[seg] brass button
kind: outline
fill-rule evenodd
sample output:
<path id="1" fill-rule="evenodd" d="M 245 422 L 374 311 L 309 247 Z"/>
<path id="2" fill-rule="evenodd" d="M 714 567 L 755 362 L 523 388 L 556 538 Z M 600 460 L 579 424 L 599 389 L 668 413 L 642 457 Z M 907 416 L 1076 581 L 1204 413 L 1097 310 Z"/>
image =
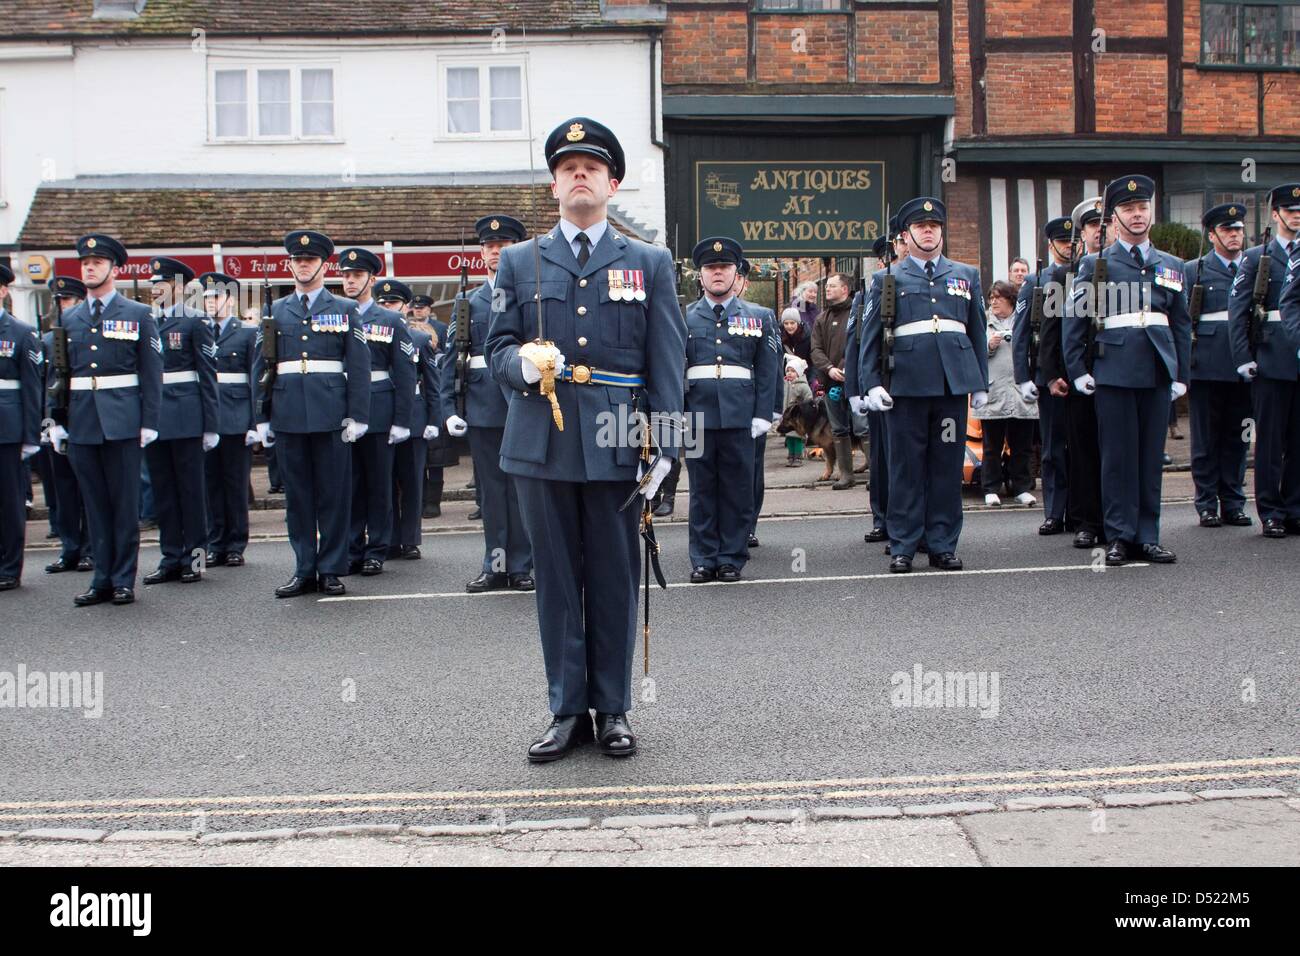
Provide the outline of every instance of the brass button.
<path id="1" fill-rule="evenodd" d="M 579 306 L 577 309 L 577 315 L 582 316 L 586 314 L 587 310 L 585 306 Z"/>
<path id="2" fill-rule="evenodd" d="M 303 341 L 307 341 L 308 340 L 308 336 L 307 335 L 303 335 L 302 338 Z"/>
<path id="3" fill-rule="evenodd" d="M 723 359 L 720 355 L 716 357 L 716 361 L 721 363 Z"/>
<path id="4" fill-rule="evenodd" d="M 90 365 L 91 368 L 98 368 L 98 367 L 97 363 L 92 362 Z"/>
<path id="5" fill-rule="evenodd" d="M 98 334 L 99 329 L 96 327 L 92 327 L 90 331 L 91 331 L 92 334 Z"/>
<path id="6" fill-rule="evenodd" d="M 307 358 L 308 357 L 308 353 L 304 351 L 303 353 L 302 351 L 302 356 L 303 358 Z"/>
<path id="7" fill-rule="evenodd" d="M 937 303 L 937 299 L 933 298 L 932 299 L 932 303 Z"/>
<path id="8" fill-rule="evenodd" d="M 587 337 L 579 337 L 577 340 L 578 345 L 585 347 L 588 343 Z"/>
<path id="9" fill-rule="evenodd" d="M 584 288 L 588 285 L 588 281 L 585 277 L 579 280 L 579 286 Z"/>
<path id="10" fill-rule="evenodd" d="M 933 319 L 938 320 L 939 318 L 940 317 L 936 314 L 935 313 L 932 317 Z"/>
<path id="11" fill-rule="evenodd" d="M 721 344 L 721 340 L 722 341 L 720 338 L 715 340 L 715 341 L 717 344 Z"/>
<path id="12" fill-rule="evenodd" d="M 97 345 L 93 344 L 89 348 L 93 351 L 97 351 Z"/>
<path id="13" fill-rule="evenodd" d="M 302 322 L 302 324 L 306 325 L 308 324 L 308 320 L 304 319 Z"/>

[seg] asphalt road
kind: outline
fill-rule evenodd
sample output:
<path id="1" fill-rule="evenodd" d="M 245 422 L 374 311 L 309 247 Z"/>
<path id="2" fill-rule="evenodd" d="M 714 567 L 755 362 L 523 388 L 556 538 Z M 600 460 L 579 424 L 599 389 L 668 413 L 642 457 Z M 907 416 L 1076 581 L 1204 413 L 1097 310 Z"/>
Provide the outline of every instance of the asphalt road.
<path id="1" fill-rule="evenodd" d="M 103 672 L 103 715 L 93 720 L 72 709 L 0 709 L 0 830 L 50 826 L 245 829 L 351 823 L 420 823 L 850 803 L 860 805 L 1004 799 L 1014 795 L 1298 785 L 1300 540 L 1265 541 L 1256 529 L 1198 529 L 1190 504 L 1169 504 L 1163 541 L 1179 554 L 1179 564 L 1096 571 L 1090 554 L 1072 549 L 1067 536 L 1037 537 L 1040 511 L 968 512 L 960 551 L 968 572 L 890 576 L 880 546 L 862 544 L 862 516 L 763 520 L 745 584 L 690 586 L 683 524 L 660 528 L 671 589 L 652 596 L 654 702 L 639 703 L 632 715 L 642 752 L 622 762 L 585 750 L 553 765 L 529 766 L 524 749 L 547 720 L 545 686 L 531 594 L 463 595 L 483 547 L 479 532 L 428 534 L 421 562 L 391 562 L 381 578 L 348 578 L 349 600 L 274 600 L 271 591 L 291 574 L 290 548 L 283 540 L 253 543 L 245 569 L 212 568 L 203 584 L 140 588 L 136 606 L 77 609 L 70 602 L 86 575 L 40 575 L 43 554 L 31 553 L 23 589 L 5 596 L 0 670 Z M 983 706 L 895 706 L 893 674 L 923 670 L 983 673 L 990 693 Z M 142 555 L 142 570 L 158 559 L 152 547 Z"/>

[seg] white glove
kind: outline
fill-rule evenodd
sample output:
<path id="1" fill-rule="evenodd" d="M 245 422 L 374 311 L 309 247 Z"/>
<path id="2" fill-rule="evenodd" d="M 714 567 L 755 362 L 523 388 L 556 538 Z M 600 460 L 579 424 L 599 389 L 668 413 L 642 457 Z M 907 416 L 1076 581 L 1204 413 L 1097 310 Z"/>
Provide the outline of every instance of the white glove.
<path id="1" fill-rule="evenodd" d="M 368 430 L 368 424 L 360 423 L 350 419 L 345 419 L 342 435 L 343 442 L 348 443 L 354 443 L 366 434 Z"/>
<path id="2" fill-rule="evenodd" d="M 468 427 L 467 422 L 458 416 L 454 415 L 446 419 L 446 426 L 450 435 L 454 437 L 461 437 L 466 434 Z M 530 361 L 527 365 L 535 368 Z"/>
<path id="3" fill-rule="evenodd" d="M 439 434 L 439 430 L 438 426 L 430 424 L 425 427 L 422 437 L 427 441 L 432 440 L 437 438 Z"/>
<path id="4" fill-rule="evenodd" d="M 772 416 L 772 421 L 773 425 L 779 423 L 782 417 L 782 413 L 774 412 Z"/>
<path id="5" fill-rule="evenodd" d="M 411 434 L 410 429 L 399 425 L 392 425 L 390 429 L 388 441 L 390 445 L 401 443 L 409 439 Z"/>
<path id="6" fill-rule="evenodd" d="M 1035 383 L 1031 381 L 1020 383 L 1019 388 L 1020 393 L 1023 400 L 1028 403 L 1032 403 L 1037 401 L 1039 396 L 1039 392 Z"/>
<path id="7" fill-rule="evenodd" d="M 869 410 L 877 412 L 885 412 L 893 407 L 894 401 L 887 391 L 881 386 L 876 386 L 869 390 L 867 398 L 867 406 Z"/>
<path id="8" fill-rule="evenodd" d="M 258 431 L 255 429 L 246 432 L 245 439 L 245 445 L 250 447 L 259 441 L 259 436 Z"/>
<path id="9" fill-rule="evenodd" d="M 27 460 L 36 454 L 41 450 L 39 445 L 22 444 L 21 453 L 22 460 Z"/>
<path id="10" fill-rule="evenodd" d="M 205 452 L 210 451 L 216 447 L 220 440 L 220 435 L 216 433 L 203 433 L 202 440 L 202 447 Z"/>
<path id="11" fill-rule="evenodd" d="M 521 370 L 524 380 L 530 384 L 535 384 L 541 380 L 541 372 L 537 365 L 528 357 L 520 355 L 522 366 Z M 556 379 L 560 378 L 564 367 L 565 356 L 552 346 L 551 351 L 554 356 Z"/>
<path id="12" fill-rule="evenodd" d="M 978 410 L 984 407 L 988 402 L 988 392 L 984 390 L 980 390 L 971 394 L 970 405 L 973 410 Z"/>
<path id="13" fill-rule="evenodd" d="M 66 454 L 66 445 L 69 438 L 69 434 L 64 426 L 57 424 L 52 424 L 48 431 L 50 442 L 55 452 L 61 454 Z"/>
<path id="14" fill-rule="evenodd" d="M 159 434 L 156 430 L 145 428 L 140 429 L 140 447 L 144 448 L 157 439 Z"/>
<path id="15" fill-rule="evenodd" d="M 1187 385 L 1177 381 L 1171 382 L 1171 394 L 1173 400 L 1177 400 L 1187 393 L 1188 389 Z"/>
<path id="16" fill-rule="evenodd" d="M 256 426 L 256 434 L 259 442 L 265 447 L 273 447 L 275 440 L 275 434 L 268 423 L 261 423 Z"/>
<path id="17" fill-rule="evenodd" d="M 850 396 L 849 401 L 852 412 L 856 415 L 861 415 L 870 410 L 868 400 L 860 396 Z"/>
<path id="18" fill-rule="evenodd" d="M 1085 395 L 1091 395 L 1095 393 L 1096 389 L 1096 382 L 1091 374 L 1085 373 L 1074 380 L 1075 389 Z"/>
<path id="19" fill-rule="evenodd" d="M 671 470 L 672 464 L 671 460 L 662 457 L 655 465 L 651 476 L 642 489 L 643 496 L 648 500 L 653 498 L 663 480 Z M 638 481 L 643 476 L 642 465 L 638 466 Z"/>
<path id="20" fill-rule="evenodd" d="M 769 419 L 755 417 L 751 421 L 751 438 L 756 439 L 762 435 L 766 434 L 772 427 L 772 423 Z"/>
<path id="21" fill-rule="evenodd" d="M 1247 380 L 1252 380 L 1258 375 L 1258 367 L 1256 361 L 1252 361 L 1237 368 L 1237 373 Z"/>

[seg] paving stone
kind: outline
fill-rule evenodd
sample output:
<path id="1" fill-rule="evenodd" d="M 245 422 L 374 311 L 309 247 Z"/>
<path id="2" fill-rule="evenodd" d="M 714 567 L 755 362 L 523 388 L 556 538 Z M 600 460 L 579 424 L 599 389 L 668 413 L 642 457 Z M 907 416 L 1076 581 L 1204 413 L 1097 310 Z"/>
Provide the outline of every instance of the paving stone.
<path id="1" fill-rule="evenodd" d="M 109 834 L 103 842 L 108 843 L 161 842 L 188 842 L 197 840 L 200 835 L 198 831 L 174 830 L 132 830 L 128 829 Z"/>
<path id="2" fill-rule="evenodd" d="M 1193 794 L 1183 791 L 1166 791 L 1164 792 L 1124 793 L 1103 795 L 1102 804 L 1106 807 L 1142 807 L 1181 803 L 1195 802 L 1196 798 Z"/>
<path id="3" fill-rule="evenodd" d="M 602 828 L 653 828 L 694 826 L 698 824 L 698 816 L 693 814 L 680 815 L 666 814 L 649 814 L 645 815 L 630 815 L 605 818 L 601 824 Z"/>
<path id="4" fill-rule="evenodd" d="M 818 808 L 813 811 L 813 818 L 818 821 L 882 819 L 902 816 L 901 808 L 889 806 L 880 807 L 828 807 Z"/>
<path id="5" fill-rule="evenodd" d="M 905 806 L 902 809 L 904 815 L 922 817 L 963 815 L 996 811 L 998 807 L 992 803 L 982 802 L 954 802 L 942 804 L 928 804 Z"/>
<path id="6" fill-rule="evenodd" d="M 108 831 L 93 829 L 61 828 L 38 828 L 21 832 L 19 838 L 25 840 L 70 841 L 89 842 L 100 842 L 106 837 Z"/>
<path id="7" fill-rule="evenodd" d="M 1094 801 L 1081 796 L 1060 795 L 1048 796 L 1031 796 L 1015 797 L 1005 802 L 1005 809 L 1012 811 L 1020 811 L 1054 809 L 1089 808 L 1094 807 Z"/>
<path id="8" fill-rule="evenodd" d="M 225 844 L 280 840 L 289 839 L 295 836 L 296 831 L 287 828 L 253 831 L 240 831 L 207 833 L 199 839 L 201 844 Z"/>

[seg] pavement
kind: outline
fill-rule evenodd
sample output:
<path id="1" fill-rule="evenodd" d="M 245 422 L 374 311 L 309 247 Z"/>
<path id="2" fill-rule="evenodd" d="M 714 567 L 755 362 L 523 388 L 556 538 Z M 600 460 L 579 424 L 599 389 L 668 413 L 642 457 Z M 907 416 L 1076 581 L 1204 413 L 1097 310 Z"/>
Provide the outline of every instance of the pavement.
<path id="1" fill-rule="evenodd" d="M 1167 471 L 1162 541 L 1180 555 L 1178 565 L 1105 569 L 1095 555 L 1035 533 L 1041 510 L 986 507 L 970 496 L 960 552 L 968 570 L 890 575 L 880 545 L 865 545 L 867 491 L 811 487 L 810 467 L 784 469 L 781 443 L 769 442 L 769 489 L 756 549 L 741 584 L 690 586 L 683 507 L 660 531 L 670 589 L 653 592 L 650 681 L 634 668 L 639 755 L 619 762 L 586 749 L 552 765 L 528 765 L 523 750 L 548 717 L 532 595 L 463 593 L 482 556 L 481 526 L 465 518 L 472 501 L 447 501 L 442 518 L 426 520 L 422 561 L 390 561 L 382 577 L 349 579 L 346 598 L 276 601 L 270 592 L 292 572 L 281 511 L 259 509 L 245 569 L 210 568 L 201 584 L 141 587 L 133 607 L 73 608 L 85 576 L 40 574 L 51 552 L 34 521 L 23 588 L 8 595 L 0 642 L 0 863 L 435 862 L 895 862 L 999 865 L 1020 862 L 1296 862 L 1300 760 L 1296 746 L 1299 540 L 1265 541 L 1256 528 L 1197 528 L 1186 473 Z M 4 703 L 4 674 L 85 674 L 82 698 Z M 462 488 L 469 474 L 448 469 L 448 489 Z M 157 561 L 156 546 L 145 546 L 140 568 Z M 174 835 L 140 842 L 140 830 Z"/>

